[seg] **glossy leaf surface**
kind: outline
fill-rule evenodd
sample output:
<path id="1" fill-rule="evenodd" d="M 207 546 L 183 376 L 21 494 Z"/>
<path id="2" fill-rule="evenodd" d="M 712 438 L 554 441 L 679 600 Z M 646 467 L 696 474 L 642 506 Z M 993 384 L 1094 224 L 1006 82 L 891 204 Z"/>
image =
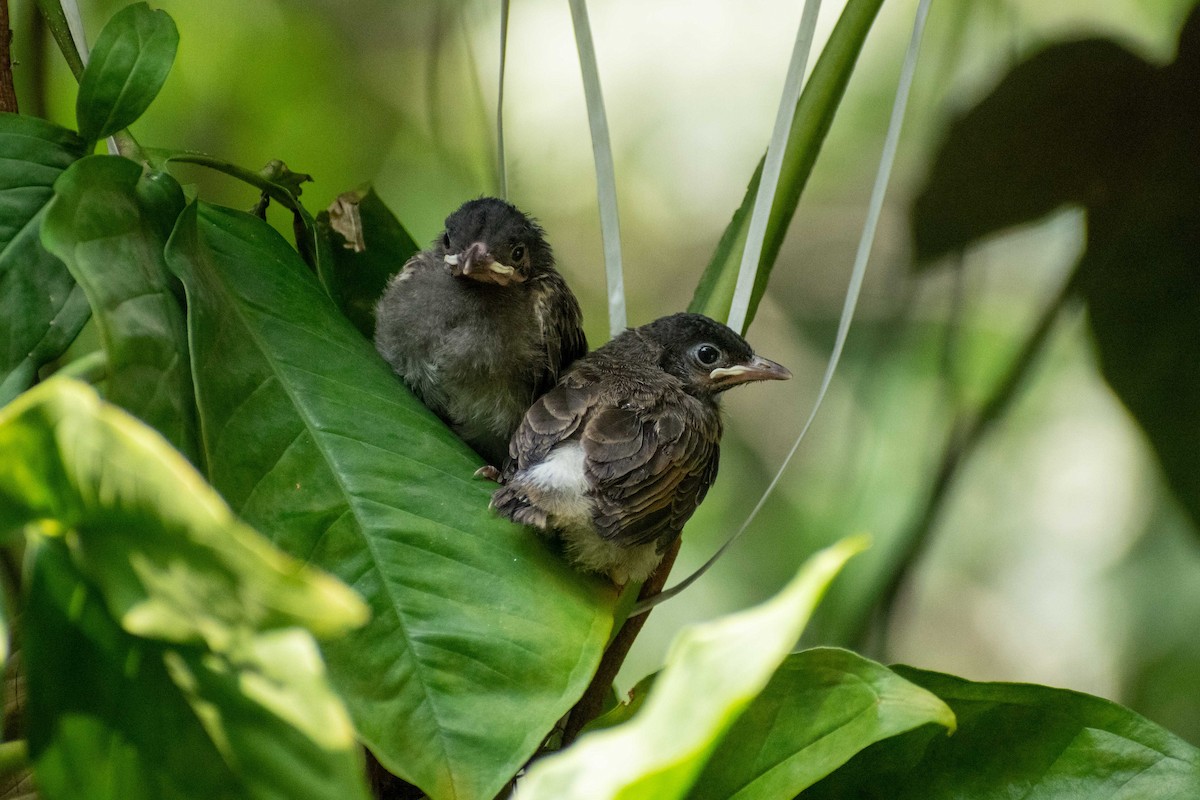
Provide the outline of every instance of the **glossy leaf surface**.
<path id="1" fill-rule="evenodd" d="M 491 484 L 471 478 L 480 460 L 406 391 L 372 347 L 336 308 L 299 257 L 275 231 L 254 216 L 200 204 L 185 211 L 167 249 L 169 260 L 187 288 L 191 348 L 203 439 L 212 481 L 240 514 L 292 554 L 335 572 L 367 599 L 373 618 L 363 629 L 324 647 L 334 682 L 346 699 L 360 733 L 385 766 L 437 798 L 493 797 L 535 750 L 548 730 L 582 692 L 594 670 L 611 626 L 612 590 L 573 572 L 532 534 L 495 517 L 487 509 Z"/>

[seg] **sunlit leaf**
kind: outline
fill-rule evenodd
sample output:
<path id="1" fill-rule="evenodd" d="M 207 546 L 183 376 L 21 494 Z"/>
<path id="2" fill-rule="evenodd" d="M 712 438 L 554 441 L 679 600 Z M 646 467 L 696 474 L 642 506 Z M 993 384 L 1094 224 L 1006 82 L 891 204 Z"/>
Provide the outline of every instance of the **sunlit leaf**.
<path id="1" fill-rule="evenodd" d="M 77 335 L 91 313 L 85 297 L 64 264 L 43 248 L 39 236 L 45 206 L 52 198 L 52 186 L 62 171 L 84 154 L 84 143 L 76 134 L 36 118 L 0 112 L 0 300 L 0 406 L 33 384 L 40 366 L 60 356 Z"/>
<path id="2" fill-rule="evenodd" d="M 594 670 L 611 626 L 612 590 L 574 572 L 530 533 L 495 517 L 486 509 L 492 484 L 471 478 L 480 461 L 405 390 L 371 346 L 336 308 L 295 253 L 268 225 L 250 215 L 200 204 L 185 211 L 168 247 L 169 260 L 187 288 L 194 374 L 211 479 L 237 511 L 289 552 L 338 574 L 366 598 L 374 614 L 368 626 L 324 647 L 333 681 L 346 700 L 360 733 L 385 766 L 437 798 L 494 797 L 582 692 Z"/>
<path id="3" fill-rule="evenodd" d="M 57 377 L 25 393 L 0 412 L 0 531 L 26 528 L 35 556 L 22 624 L 31 753 L 40 790 L 48 798 L 365 798 L 357 748 L 348 716 L 327 681 L 311 632 L 334 636 L 363 621 L 367 609 L 343 584 L 286 556 L 236 519 L 194 470 L 163 438 L 80 383 Z"/>
<path id="4" fill-rule="evenodd" d="M 688 797 L 693 800 L 765 800 L 769 798 L 790 798 L 839 767 L 857 753 L 873 743 L 931 723 L 953 731 L 955 722 L 953 713 L 937 696 L 907 681 L 881 665 L 844 650 L 821 648 L 790 655 L 775 673 L 768 685 L 724 736 Z"/>
<path id="5" fill-rule="evenodd" d="M 178 32 L 172 19 L 165 11 L 151 9 L 143 2 L 127 6 L 116 13 L 100 33 L 81 77 L 76 112 L 81 135 L 88 141 L 99 140 L 127 127 L 145 112 L 163 85 L 172 66 L 179 40 Z"/>
<path id="6" fill-rule="evenodd" d="M 793 646 L 828 585 L 848 559 L 866 547 L 863 538 L 848 539 L 816 554 L 777 596 L 757 607 L 685 629 L 672 644 L 664 667 L 640 710 L 630 722 L 582 736 L 574 745 L 559 754 L 537 761 L 519 787 L 522 800 L 567 800 L 596 798 L 662 800 L 684 797 L 727 730 L 767 684 L 771 676 Z"/>
<path id="7" fill-rule="evenodd" d="M 949 800 L 954 797 L 984 800 L 1018 797 L 1054 800 L 1094 800 L 1098 798 L 1136 798 L 1140 800 L 1172 800 L 1200 796 L 1200 751 L 1127 709 L 1108 701 L 1074 692 L 1033 685 L 975 683 L 945 675 L 897 666 L 895 673 L 937 695 L 949 705 L 958 719 L 958 731 L 948 738 L 941 728 L 930 726 L 874 744 L 832 775 L 799 795 L 800 800 L 859 798 L 863 800 Z"/>
<path id="8" fill-rule="evenodd" d="M 184 202 L 180 186 L 166 173 L 144 173 L 138 163 L 116 156 L 89 156 L 73 164 L 55 183 L 55 199 L 48 205 L 42 232 L 42 243 L 66 264 L 87 295 L 108 360 L 107 397 L 160 431 L 169 441 L 195 461 L 198 457 L 194 411 L 183 309 L 165 264 L 164 245 Z"/>

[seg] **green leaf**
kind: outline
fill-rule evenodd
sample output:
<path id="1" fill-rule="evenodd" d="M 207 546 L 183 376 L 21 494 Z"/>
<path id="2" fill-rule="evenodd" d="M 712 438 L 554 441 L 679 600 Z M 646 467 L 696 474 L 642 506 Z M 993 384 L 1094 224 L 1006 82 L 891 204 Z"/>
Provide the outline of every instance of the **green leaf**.
<path id="1" fill-rule="evenodd" d="M 316 219 L 319 234 L 330 246 L 333 262 L 331 295 L 341 310 L 367 339 L 374 339 L 375 305 L 382 295 L 388 281 L 419 248 L 402 224 L 394 216 L 372 188 L 341 194 L 327 211 L 320 212 Z"/>
<path id="2" fill-rule="evenodd" d="M 151 9 L 143 2 L 125 7 L 112 17 L 99 36 L 81 76 L 76 111 L 80 133 L 86 140 L 97 141 L 127 127 L 145 112 L 163 85 L 172 67 L 179 41 L 178 32 L 172 19 L 165 11 Z"/>
<path id="3" fill-rule="evenodd" d="M 158 435 L 78 382 L 54 378 L 24 394 L 0 412 L 0 450 L 9 455 L 0 465 L 0 530 L 27 527 L 34 566 L 22 622 L 32 754 L 39 787 L 48 798 L 365 798 L 358 754 L 347 713 L 329 687 L 313 639 L 301 626 L 322 635 L 337 635 L 365 619 L 365 606 L 343 584 L 286 556 L 237 520 L 189 464 Z"/>
<path id="4" fill-rule="evenodd" d="M 1181 33 L 1178 59 L 1158 69 L 1112 42 L 1091 40 L 1052 46 L 1014 68 L 986 98 L 952 127 L 914 209 L 913 228 L 919 255 L 930 259 L 1013 224 L 1036 218 L 1067 202 L 1087 207 L 1087 244 L 1072 288 L 1084 296 L 1104 376 L 1146 433 L 1173 492 L 1196 524 L 1200 526 L 1200 431 L 1190 410 L 1200 405 L 1200 327 L 1194 322 L 1200 291 L 1195 254 L 1200 246 L 1200 170 L 1195 153 L 1200 131 L 1200 108 L 1193 100 L 1200 73 L 1200 10 L 1193 10 Z M 1009 126 L 1011 119 L 1030 120 L 1028 125 Z"/>
<path id="5" fill-rule="evenodd" d="M 585 735 L 564 752 L 542 759 L 533 766 L 519 788 L 522 800 L 597 798 L 667 800 L 684 797 L 725 732 L 765 686 L 796 641 L 825 590 L 847 560 L 867 546 L 862 536 L 845 540 L 814 555 L 778 596 L 755 608 L 683 630 L 670 647 L 666 664 L 642 708 L 629 723 Z"/>
<path id="6" fill-rule="evenodd" d="M 845 650 L 820 648 L 789 655 L 763 691 L 732 726 L 712 756 L 688 797 L 694 800 L 754 800 L 770 798 L 790 798 L 834 770 L 870 744 L 930 723 L 954 730 L 955 717 L 947 705 L 931 693 L 907 681 L 881 665 Z"/>
<path id="7" fill-rule="evenodd" d="M 302 184 L 312 180 L 310 175 L 292 172 L 283 161 L 273 160 L 256 172 L 207 154 L 195 151 L 154 148 L 146 148 L 147 153 L 163 162 L 175 162 L 199 165 L 227 175 L 259 189 L 266 200 L 273 200 L 292 212 L 294 238 L 300 254 L 317 275 L 326 292 L 334 296 L 333 287 L 336 283 L 333 249 L 327 237 L 321 234 L 313 217 L 299 200 L 302 190 Z"/>
<path id="8" fill-rule="evenodd" d="M 597 187 L 597 199 L 600 215 L 605 263 L 610 334 L 615 337 L 626 329 L 626 302 L 624 286 L 615 173 L 612 150 L 595 49 L 591 33 L 586 0 L 569 0 L 569 4 L 585 94 Z"/>
<path id="9" fill-rule="evenodd" d="M 77 335 L 91 313 L 85 298 L 64 264 L 45 250 L 38 237 L 46 204 L 51 200 L 54 181 L 70 164 L 84 155 L 84 143 L 76 134 L 39 119 L 0 112 L 0 226 L 0 407 L 34 383 L 39 367 L 61 356 Z"/>
<path id="10" fill-rule="evenodd" d="M 206 644 L 213 650 L 231 649 L 244 627 L 263 630 L 302 625 L 321 635 L 333 635 L 364 621 L 365 611 L 356 597 L 337 581 L 296 564 L 239 521 L 201 476 L 157 434 L 115 407 L 102 402 L 94 390 L 76 381 L 56 377 L 29 391 L 0 411 L 0 451 L 12 455 L 0 465 L 0 533 L 36 524 L 45 536 L 65 533 L 72 556 L 102 594 L 113 616 L 132 634 L 179 643 Z"/>
<path id="11" fill-rule="evenodd" d="M 768 220 L 759 264 L 746 322 L 749 327 L 765 289 L 800 198 L 832 122 L 868 33 L 882 4 L 882 0 L 849 0 L 831 34 L 799 98 L 783 158 L 779 184 Z M 705 314 L 720 321 L 728 318 L 742 253 L 746 240 L 752 210 L 762 171 L 761 161 L 751 179 L 741 206 L 734 214 L 701 278 L 689 307 L 689 311 Z"/>
<path id="12" fill-rule="evenodd" d="M 436 798 L 492 798 L 535 751 L 546 733 L 582 693 L 598 662 L 612 624 L 612 588 L 573 572 L 534 535 L 489 513 L 490 484 L 471 478 L 480 460 L 407 392 L 367 341 L 341 315 L 291 248 L 273 229 L 252 215 L 199 204 L 184 212 L 168 247 L 168 259 L 187 288 L 191 353 L 211 480 L 245 519 L 270 533 L 279 546 L 342 577 L 366 598 L 373 615 L 367 627 L 324 647 L 331 674 L 362 736 L 384 765 Z"/>
<path id="13" fill-rule="evenodd" d="M 227 800 L 288 798 L 292 800 L 363 800 L 367 797 L 354 736 L 341 705 L 325 683 L 315 645 L 305 632 L 293 628 L 254 640 L 258 650 L 234 657 L 197 648 L 174 647 L 128 634 L 111 617 L 96 592 L 74 568 L 61 542 L 49 541 L 36 548 L 23 622 L 30 746 L 38 789 L 47 800 Z"/>
<path id="14" fill-rule="evenodd" d="M 799 796 L 803 800 L 852 797 L 864 800 L 947 800 L 958 797 L 985 800 L 1018 797 L 1063 800 L 1106 798 L 1136 798 L 1140 800 L 1174 800 L 1200 796 L 1200 751 L 1127 709 L 1108 701 L 1078 693 L 1034 685 L 969 682 L 959 678 L 898 666 L 895 673 L 946 700 L 958 719 L 958 731 L 950 738 L 932 725 L 879 743 L 862 752 L 838 771 Z"/>
<path id="15" fill-rule="evenodd" d="M 117 156 L 90 156 L 73 164 L 55 183 L 55 199 L 48 205 L 42 232 L 42 243 L 65 263 L 87 295 L 108 360 L 107 397 L 155 428 L 195 462 L 198 457 L 195 412 L 188 360 L 184 314 L 165 263 L 164 246 L 184 202 L 180 186 L 166 173 L 144 173 L 138 164 Z"/>
<path id="16" fill-rule="evenodd" d="M 950 126 L 924 186 L 913 207 L 912 226 L 918 268 L 945 254 L 956 251 L 993 232 L 1042 217 L 1067 202 L 1091 206 L 1107 201 L 1139 171 L 1130 161 L 1137 162 L 1148 109 L 1145 103 L 1156 79 L 1151 65 L 1111 41 L 1087 40 L 1051 46 L 1015 67 L 987 97 Z"/>

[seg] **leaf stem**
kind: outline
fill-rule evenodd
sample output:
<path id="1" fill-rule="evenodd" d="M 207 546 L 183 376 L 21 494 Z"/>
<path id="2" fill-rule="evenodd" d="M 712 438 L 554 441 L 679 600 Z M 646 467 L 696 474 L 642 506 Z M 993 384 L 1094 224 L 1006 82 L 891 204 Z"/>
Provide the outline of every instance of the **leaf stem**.
<path id="1" fill-rule="evenodd" d="M 78 47 L 72 33 L 71 26 L 64 11 L 63 6 L 56 0 L 37 0 L 37 4 L 45 18 L 50 31 L 74 76 L 78 80 L 82 74 L 86 57 L 81 55 L 84 45 Z M 75 13 L 78 14 L 78 10 L 75 6 Z"/>
<path id="2" fill-rule="evenodd" d="M 586 99 L 594 158 L 607 281 L 610 333 L 613 337 L 624 331 L 627 322 L 614 165 L 607 119 L 600 85 L 597 61 L 585 0 L 569 0 Z"/>
<path id="3" fill-rule="evenodd" d="M 2 56 L 0 60 L 0 111 L 18 113 L 18 107 L 12 69 L 12 40 L 13 36 L 9 21 L 9 13 L 7 0 L 1 0 L 0 5 L 0 52 Z"/>

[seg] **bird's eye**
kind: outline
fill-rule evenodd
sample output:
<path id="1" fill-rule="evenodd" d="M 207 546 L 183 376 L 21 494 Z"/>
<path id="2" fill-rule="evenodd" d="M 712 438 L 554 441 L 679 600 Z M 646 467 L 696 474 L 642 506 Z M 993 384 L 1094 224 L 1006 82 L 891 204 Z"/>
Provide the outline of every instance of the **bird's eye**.
<path id="1" fill-rule="evenodd" d="M 704 344 L 697 348 L 696 353 L 697 360 L 704 366 L 711 366 L 717 363 L 720 359 L 722 354 L 718 348 L 712 345 Z"/>
<path id="2" fill-rule="evenodd" d="M 443 246 L 448 249 L 451 245 L 450 238 L 448 232 L 443 234 L 442 241 Z"/>
<path id="3" fill-rule="evenodd" d="M 521 261 L 525 257 L 526 249 L 523 244 L 517 244 L 512 251 L 512 259 L 515 263 Z"/>

